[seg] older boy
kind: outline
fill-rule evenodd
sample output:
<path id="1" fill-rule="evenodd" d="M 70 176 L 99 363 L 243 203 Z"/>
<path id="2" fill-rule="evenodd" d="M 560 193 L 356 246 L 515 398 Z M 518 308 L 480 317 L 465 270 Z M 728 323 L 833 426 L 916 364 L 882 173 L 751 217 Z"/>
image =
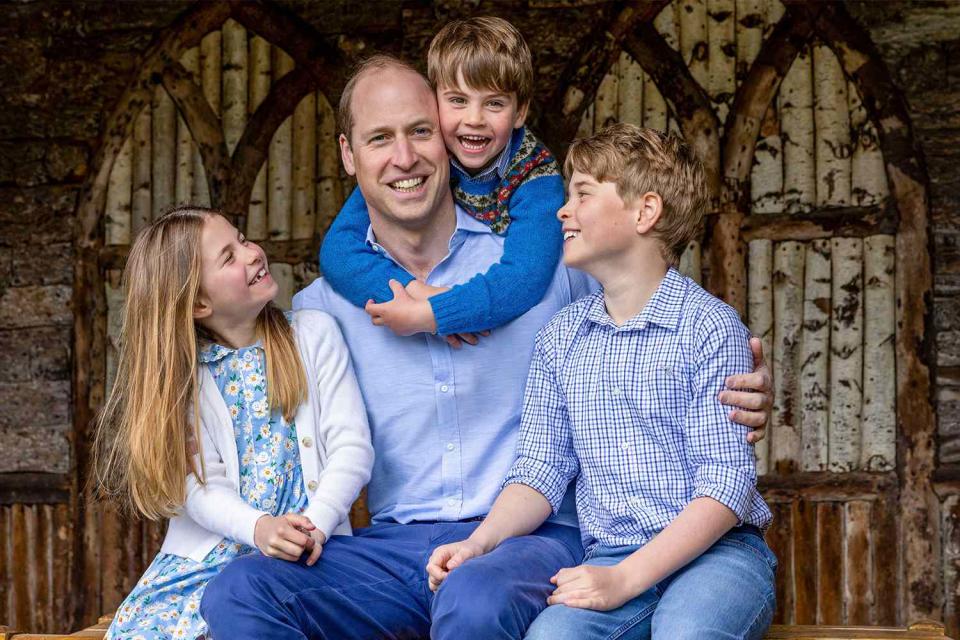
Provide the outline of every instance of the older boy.
<path id="1" fill-rule="evenodd" d="M 621 123 L 572 145 L 567 160 L 569 202 L 558 212 L 564 231 L 564 263 L 593 275 L 604 289 L 562 309 L 538 335 L 527 386 L 516 460 L 487 519 L 466 541 L 438 547 L 427 566 L 434 589 L 452 570 L 513 536 L 527 534 L 558 509 L 569 481 L 576 479 L 578 517 L 586 553 L 584 564 L 554 574 L 550 605 L 529 628 L 527 638 L 682 638 L 761 638 L 773 615 L 775 559 L 762 538 L 772 515 L 755 487 L 756 475 L 752 448 L 730 423 L 717 397 L 726 377 L 752 369 L 747 333 L 736 312 L 671 267 L 700 225 L 708 194 L 702 167 L 679 138 Z"/>

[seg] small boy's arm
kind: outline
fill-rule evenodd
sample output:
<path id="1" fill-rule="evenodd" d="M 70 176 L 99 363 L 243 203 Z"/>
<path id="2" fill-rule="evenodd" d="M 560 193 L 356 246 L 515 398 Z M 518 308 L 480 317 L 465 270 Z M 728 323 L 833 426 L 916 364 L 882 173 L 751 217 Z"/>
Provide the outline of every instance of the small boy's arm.
<path id="1" fill-rule="evenodd" d="M 322 275 L 328 280 L 335 291 L 355 305 L 362 308 L 370 298 L 380 303 L 392 299 L 392 293 L 388 286 L 389 279 L 395 279 L 406 285 L 413 277 L 390 260 L 372 249 L 367 243 L 367 233 L 370 222 L 366 204 L 359 187 L 354 189 L 325 236 L 320 251 L 320 264 Z"/>
<path id="2" fill-rule="evenodd" d="M 430 298 L 439 334 L 472 333 L 496 328 L 518 317 L 540 302 L 552 282 L 562 250 L 561 225 L 556 215 L 564 200 L 564 186 L 560 175 L 547 175 L 524 182 L 511 197 L 509 204 L 511 222 L 505 237 L 502 258 L 484 273 L 475 276 L 465 283 Z"/>

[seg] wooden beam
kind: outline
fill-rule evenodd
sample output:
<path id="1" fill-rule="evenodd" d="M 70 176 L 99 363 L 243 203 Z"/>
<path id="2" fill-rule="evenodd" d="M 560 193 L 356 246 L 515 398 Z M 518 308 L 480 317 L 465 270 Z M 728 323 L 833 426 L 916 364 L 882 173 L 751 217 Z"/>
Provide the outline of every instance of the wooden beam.
<path id="1" fill-rule="evenodd" d="M 844 501 L 852 499 L 876 499 L 896 492 L 898 485 L 897 475 L 892 472 L 879 473 L 857 472 L 840 473 L 824 472 L 797 472 L 784 475 L 767 474 L 758 478 L 758 488 L 767 500 L 786 501 L 798 498 L 817 501 Z"/>
<path id="2" fill-rule="evenodd" d="M 15 472 L 13 473 L 0 473 L 0 505 L 25 504 L 54 504 L 69 503 L 71 495 L 72 476 L 68 474 Z"/>
<path id="3" fill-rule="evenodd" d="M 890 202 L 885 206 L 863 207 L 826 207 L 803 214 L 761 214 L 744 217 L 741 223 L 742 239 L 747 242 L 757 239 L 767 239 L 775 241 L 797 240 L 802 241 L 839 236 L 862 238 L 879 234 L 893 235 L 897 231 L 899 220 L 894 204 Z"/>

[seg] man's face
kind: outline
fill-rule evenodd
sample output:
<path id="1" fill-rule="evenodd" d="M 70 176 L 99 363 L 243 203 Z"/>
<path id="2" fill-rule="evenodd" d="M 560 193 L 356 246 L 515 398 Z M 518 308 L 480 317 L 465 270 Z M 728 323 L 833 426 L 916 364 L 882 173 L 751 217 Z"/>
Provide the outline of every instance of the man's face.
<path id="1" fill-rule="evenodd" d="M 450 198 L 448 157 L 440 131 L 436 100 L 433 92 L 421 76 L 404 68 L 388 67 L 369 72 L 359 80 L 353 91 L 351 103 L 354 124 L 350 140 L 340 136 L 341 154 L 347 173 L 355 176 L 372 215 L 379 215 L 382 220 L 410 229 L 422 228 L 431 222 L 442 209 L 443 200 Z"/>

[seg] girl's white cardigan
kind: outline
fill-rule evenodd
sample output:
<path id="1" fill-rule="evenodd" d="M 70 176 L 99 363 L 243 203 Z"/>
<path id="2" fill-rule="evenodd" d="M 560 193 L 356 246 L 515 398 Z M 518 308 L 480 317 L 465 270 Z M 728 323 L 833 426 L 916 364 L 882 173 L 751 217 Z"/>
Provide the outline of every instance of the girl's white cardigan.
<path id="1" fill-rule="evenodd" d="M 292 324 L 308 384 L 308 396 L 296 412 L 295 421 L 304 482 L 309 502 L 304 514 L 326 535 L 351 533 L 347 516 L 362 487 L 369 481 L 373 460 L 367 416 L 345 343 L 335 320 L 327 314 L 316 310 L 302 310 L 294 313 Z M 188 478 L 186 501 L 181 513 L 172 518 L 161 551 L 201 561 L 225 537 L 254 547 L 255 522 L 266 513 L 247 504 L 239 494 L 239 458 L 230 414 L 208 367 L 201 365 L 199 395 L 203 462 L 206 474 L 206 484 L 200 484 L 192 473 Z"/>

